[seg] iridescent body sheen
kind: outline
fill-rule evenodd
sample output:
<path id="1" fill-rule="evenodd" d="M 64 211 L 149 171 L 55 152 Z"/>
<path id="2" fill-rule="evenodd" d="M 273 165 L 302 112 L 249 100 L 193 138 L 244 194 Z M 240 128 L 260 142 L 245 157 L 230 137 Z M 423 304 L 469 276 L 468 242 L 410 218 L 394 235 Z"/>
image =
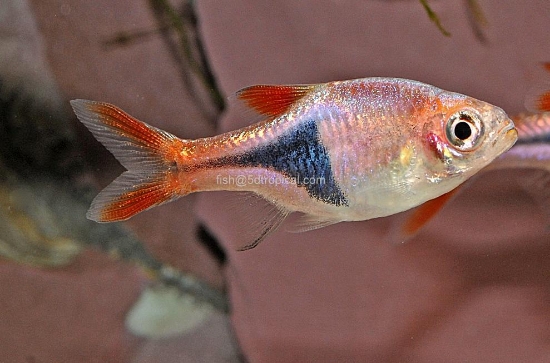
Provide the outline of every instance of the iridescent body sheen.
<path id="1" fill-rule="evenodd" d="M 291 212 L 301 212 L 306 215 L 309 229 L 343 221 L 356 221 L 391 215 L 414 207 L 451 191 L 513 145 L 517 136 L 513 123 L 501 109 L 478 100 L 414 81 L 391 78 L 367 78 L 357 80 L 298 86 L 255 86 L 239 91 L 238 96 L 250 106 L 266 116 L 266 120 L 245 128 L 208 138 L 193 140 L 183 140 L 135 120 L 112 105 L 81 100 L 71 101 L 80 120 L 108 147 L 129 171 L 104 190 L 93 203 L 87 216 L 99 222 L 126 219 L 143 210 L 193 192 L 212 190 L 236 190 L 256 193 L 274 205 L 279 217 L 272 217 L 251 246 L 256 244 Z"/>

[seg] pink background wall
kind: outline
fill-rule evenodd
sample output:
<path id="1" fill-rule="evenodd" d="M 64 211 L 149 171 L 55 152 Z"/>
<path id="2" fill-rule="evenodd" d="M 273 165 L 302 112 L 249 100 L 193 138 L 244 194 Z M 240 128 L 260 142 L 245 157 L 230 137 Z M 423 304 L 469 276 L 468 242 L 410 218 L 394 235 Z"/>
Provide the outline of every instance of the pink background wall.
<path id="1" fill-rule="evenodd" d="M 503 171 L 482 175 L 463 192 L 413 240 L 402 246 L 389 245 L 380 239 L 390 226 L 392 218 L 341 224 L 302 234 L 285 233 L 285 225 L 252 251 L 239 252 L 239 226 L 246 211 L 229 209 L 226 194 L 214 193 L 191 196 L 137 216 L 128 223 L 157 257 L 220 287 L 227 281 L 233 305 L 232 323 L 245 355 L 253 362 L 356 361 L 389 362 L 546 362 L 550 360 L 550 248 L 546 227 L 549 221 L 537 205 L 515 182 L 514 173 Z M 546 0 L 506 2 L 491 0 L 479 0 L 489 24 L 483 31 L 487 40 L 484 44 L 475 37 L 467 17 L 465 1 L 451 0 L 430 2 L 453 37 L 445 38 L 428 18 L 418 1 L 335 0 L 331 1 L 199 0 L 197 4 L 203 38 L 211 64 L 223 92 L 228 96 L 243 86 L 259 83 L 310 83 L 371 76 L 405 77 L 492 102 L 512 114 L 522 111 L 525 94 L 537 80 L 538 62 L 550 60 L 550 8 Z M 220 121 L 218 129 L 202 119 L 182 86 L 175 66 L 158 36 L 131 46 L 105 50 L 100 43 L 117 32 L 156 27 L 146 2 L 31 0 L 32 9 L 43 37 L 50 68 L 67 99 L 88 98 L 112 102 L 144 121 L 187 138 L 203 136 L 245 125 L 248 121 L 230 109 Z M 79 262 L 96 283 L 94 271 L 104 271 L 108 279 L 128 287 L 128 292 L 110 305 L 117 311 L 106 326 L 87 324 L 81 339 L 66 344 L 75 347 L 79 344 L 92 352 L 78 361 L 95 361 L 93 352 L 109 350 L 113 361 L 137 361 L 140 349 L 148 352 L 151 361 L 183 361 L 190 342 L 184 338 L 170 346 L 134 339 L 122 331 L 123 316 L 144 283 L 138 272 L 101 267 L 112 264 L 92 254 L 89 260 Z M 222 272 L 194 236 L 197 218 L 206 223 L 228 251 L 231 265 Z M 54 347 L 61 338 L 54 333 L 36 338 L 46 346 L 54 346 L 52 354 L 36 347 L 36 362 L 46 357 L 56 361 L 76 361 L 74 356 Z M 56 308 L 54 304 L 21 313 L 21 319 L 56 313 L 71 337 L 80 329 L 65 312 Z M 120 170 L 105 152 L 96 151 L 95 166 L 101 185 L 106 185 Z M 67 310 L 76 314 L 98 312 L 94 290 L 84 289 L 85 301 L 75 299 Z M 90 338 L 110 331 L 123 340 L 108 348 L 90 347 Z M 0 335 L 21 331 L 21 347 L 34 345 L 23 329 L 13 325 Z M 119 296 L 117 286 L 103 289 L 104 296 Z M 32 290 L 33 277 L 22 273 L 23 285 Z M 64 291 L 64 299 L 70 300 L 74 294 Z M 44 286 L 59 284 L 46 278 Z M 47 295 L 56 290 L 45 288 Z"/>

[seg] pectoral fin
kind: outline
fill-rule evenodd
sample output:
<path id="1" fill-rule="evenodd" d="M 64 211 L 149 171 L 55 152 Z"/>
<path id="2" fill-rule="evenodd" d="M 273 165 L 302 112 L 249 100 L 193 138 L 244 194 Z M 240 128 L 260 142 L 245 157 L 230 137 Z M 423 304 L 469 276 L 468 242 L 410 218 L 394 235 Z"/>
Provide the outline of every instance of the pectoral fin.
<path id="1" fill-rule="evenodd" d="M 459 187 L 434 199 L 430 200 L 419 206 L 394 217 L 394 221 L 391 225 L 387 238 L 392 243 L 403 243 L 415 236 L 423 227 L 437 215 L 441 210 L 456 194 L 460 188 Z"/>

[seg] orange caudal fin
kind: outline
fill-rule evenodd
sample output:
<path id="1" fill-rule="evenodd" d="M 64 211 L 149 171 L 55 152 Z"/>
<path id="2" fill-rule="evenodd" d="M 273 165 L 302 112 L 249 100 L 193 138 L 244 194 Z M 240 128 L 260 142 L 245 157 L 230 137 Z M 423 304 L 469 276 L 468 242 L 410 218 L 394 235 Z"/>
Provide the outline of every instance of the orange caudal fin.
<path id="1" fill-rule="evenodd" d="M 251 108 L 263 115 L 276 117 L 286 112 L 295 102 L 303 97 L 314 88 L 314 85 L 255 85 L 243 89 L 237 92 L 237 98 L 245 102 Z"/>
<path id="2" fill-rule="evenodd" d="M 178 176 L 174 169 L 174 151 L 183 144 L 183 141 L 168 133 L 148 125 L 134 118 L 111 104 L 82 100 L 72 100 L 71 104 L 77 117 L 92 133 L 117 159 L 127 170 L 99 194 L 93 201 L 87 214 L 88 218 L 97 222 L 109 222 L 125 220 L 140 212 L 150 208 L 170 201 L 185 194 L 179 189 Z"/>

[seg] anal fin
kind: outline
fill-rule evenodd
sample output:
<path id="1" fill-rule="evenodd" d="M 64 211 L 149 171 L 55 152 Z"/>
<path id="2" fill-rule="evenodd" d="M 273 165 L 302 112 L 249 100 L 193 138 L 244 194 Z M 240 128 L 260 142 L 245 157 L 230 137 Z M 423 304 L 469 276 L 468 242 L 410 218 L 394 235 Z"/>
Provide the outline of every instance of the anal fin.
<path id="1" fill-rule="evenodd" d="M 298 219 L 291 228 L 288 229 L 289 232 L 296 233 L 300 233 L 322 228 L 341 222 L 341 220 L 337 219 L 323 219 L 317 216 L 306 214 L 302 214 Z"/>
<path id="2" fill-rule="evenodd" d="M 235 220 L 236 227 L 239 231 L 239 238 L 241 247 L 236 250 L 241 251 L 252 249 L 262 242 L 266 237 L 278 228 L 291 212 L 282 207 L 269 202 L 260 196 L 251 192 L 244 192 L 242 193 L 235 193 L 231 194 L 232 202 L 228 209 L 240 217 Z"/>

